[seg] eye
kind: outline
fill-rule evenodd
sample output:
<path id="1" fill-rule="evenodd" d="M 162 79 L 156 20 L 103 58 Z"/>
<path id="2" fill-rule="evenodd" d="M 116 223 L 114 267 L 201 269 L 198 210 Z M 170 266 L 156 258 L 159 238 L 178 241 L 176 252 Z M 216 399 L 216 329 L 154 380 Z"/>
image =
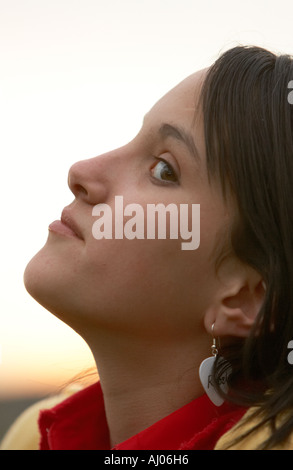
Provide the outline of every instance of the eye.
<path id="1" fill-rule="evenodd" d="M 175 172 L 170 164 L 163 160 L 157 160 L 151 167 L 151 173 L 153 178 L 166 182 L 178 183 L 178 178 Z"/>

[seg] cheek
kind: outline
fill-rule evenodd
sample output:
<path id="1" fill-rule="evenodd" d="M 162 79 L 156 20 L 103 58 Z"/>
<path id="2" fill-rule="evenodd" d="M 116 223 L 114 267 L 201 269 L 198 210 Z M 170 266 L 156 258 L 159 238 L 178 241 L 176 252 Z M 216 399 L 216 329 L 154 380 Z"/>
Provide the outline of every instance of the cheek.
<path id="1" fill-rule="evenodd" d="M 88 277 L 89 281 L 86 288 L 90 298 L 95 299 L 93 305 L 107 308 L 109 316 L 114 310 L 117 316 L 121 316 L 129 319 L 132 315 L 135 321 L 150 323 L 154 320 L 158 325 L 158 320 L 166 317 L 184 323 L 184 317 L 194 319 L 196 311 L 204 311 L 209 296 L 207 292 L 210 286 L 211 270 L 207 264 L 205 251 L 200 249 L 193 251 L 181 251 L 180 240 L 104 240 L 92 244 L 87 251 L 87 260 L 84 265 L 85 273 Z"/>
<path id="2" fill-rule="evenodd" d="M 176 218 L 179 238 L 174 240 L 164 239 L 158 239 L 158 226 L 155 227 L 156 237 L 152 240 L 148 238 L 147 230 L 155 224 L 150 225 L 146 216 L 147 210 L 143 213 L 144 239 L 138 240 L 130 240 L 125 237 L 125 231 L 123 239 L 97 240 L 92 236 L 88 241 L 83 265 L 87 270 L 93 282 L 111 289 L 123 290 L 122 294 L 132 293 L 139 293 L 142 297 L 146 290 L 169 284 L 169 297 L 181 291 L 183 287 L 185 291 L 192 285 L 195 289 L 198 285 L 202 286 L 204 280 L 208 279 L 213 269 L 210 262 L 210 258 L 214 245 L 217 231 L 222 223 L 222 208 L 211 206 L 209 197 L 208 203 L 204 203 L 204 197 L 201 204 L 184 225 L 184 236 L 178 223 L 178 213 Z M 169 216 L 165 233 L 170 234 L 170 220 Z M 187 202 L 189 217 L 191 204 Z M 163 201 L 166 207 L 170 201 Z M 199 240 L 200 246 L 195 249 Z M 187 249 L 183 250 L 183 244 Z M 182 233 L 184 240 L 180 237 Z"/>

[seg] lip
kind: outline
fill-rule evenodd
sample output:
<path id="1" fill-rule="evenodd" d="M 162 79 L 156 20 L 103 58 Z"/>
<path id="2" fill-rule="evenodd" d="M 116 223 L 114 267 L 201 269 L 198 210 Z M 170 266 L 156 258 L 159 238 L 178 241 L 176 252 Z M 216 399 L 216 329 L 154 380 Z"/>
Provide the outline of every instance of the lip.
<path id="1" fill-rule="evenodd" d="M 85 240 L 84 239 L 78 226 L 66 209 L 64 209 L 61 216 L 61 220 L 56 220 L 49 225 L 49 231 L 62 235 L 73 238 L 77 238 L 81 240 Z"/>

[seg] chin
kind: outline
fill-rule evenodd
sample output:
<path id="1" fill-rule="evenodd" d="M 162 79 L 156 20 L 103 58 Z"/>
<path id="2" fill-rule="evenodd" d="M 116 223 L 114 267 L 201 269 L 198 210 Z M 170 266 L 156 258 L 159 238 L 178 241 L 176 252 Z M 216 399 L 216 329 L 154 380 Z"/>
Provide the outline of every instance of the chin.
<path id="1" fill-rule="evenodd" d="M 25 269 L 23 278 L 25 287 L 28 292 L 32 297 L 36 298 L 40 289 L 42 283 L 41 279 L 43 274 L 41 268 L 39 261 L 39 256 L 40 258 L 41 251 L 32 258 L 28 264 Z"/>
<path id="2" fill-rule="evenodd" d="M 50 246 L 45 245 L 29 262 L 25 269 L 23 278 L 25 287 L 28 293 L 44 308 L 79 333 L 79 325 L 81 314 L 82 306 L 80 301 L 73 274 L 75 270 L 55 253 L 52 253 Z"/>
<path id="3" fill-rule="evenodd" d="M 60 280 L 60 274 L 58 277 L 58 268 L 50 257 L 47 256 L 45 246 L 30 260 L 25 269 L 23 278 L 25 287 L 28 293 L 41 305 L 52 313 L 59 317 L 61 308 L 57 305 L 61 303 L 62 297 L 60 294 L 61 289 Z"/>

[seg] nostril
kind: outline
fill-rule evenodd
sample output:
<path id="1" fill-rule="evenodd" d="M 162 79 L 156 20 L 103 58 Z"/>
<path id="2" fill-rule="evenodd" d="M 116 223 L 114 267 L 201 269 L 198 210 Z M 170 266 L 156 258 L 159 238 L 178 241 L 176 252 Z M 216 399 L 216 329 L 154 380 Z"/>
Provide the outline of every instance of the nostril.
<path id="1" fill-rule="evenodd" d="M 78 182 L 78 179 L 74 171 L 72 169 L 75 167 L 72 167 L 69 172 L 68 177 L 68 185 L 73 194 L 77 197 L 79 195 L 87 195 L 87 191 L 84 186 Z"/>
<path id="2" fill-rule="evenodd" d="M 72 190 L 75 195 L 82 195 L 80 194 L 88 195 L 88 193 L 86 189 L 80 184 L 77 183 L 71 186 Z"/>
<path id="3" fill-rule="evenodd" d="M 79 198 L 90 204 L 96 204 L 101 201 L 104 196 L 105 198 L 106 189 L 106 185 L 101 176 L 102 172 L 100 167 L 98 157 L 91 159 L 78 162 L 72 165 L 68 174 L 68 186 L 76 198 Z"/>

